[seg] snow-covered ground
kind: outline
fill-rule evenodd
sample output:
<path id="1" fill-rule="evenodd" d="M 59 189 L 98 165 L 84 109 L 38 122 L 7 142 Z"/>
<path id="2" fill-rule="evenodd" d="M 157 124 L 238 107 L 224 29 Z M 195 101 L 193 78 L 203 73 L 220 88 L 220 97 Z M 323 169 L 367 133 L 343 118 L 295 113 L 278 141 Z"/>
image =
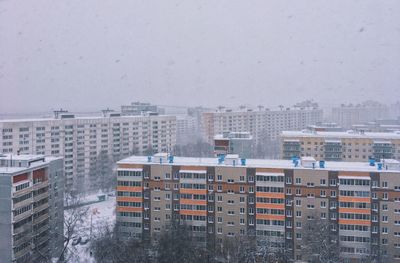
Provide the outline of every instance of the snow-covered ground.
<path id="1" fill-rule="evenodd" d="M 81 238 L 81 243 L 85 241 L 89 240 L 86 244 L 80 244 L 73 245 L 73 241 L 71 241 L 68 248 L 69 252 L 72 256 L 70 262 L 79 263 L 93 263 L 95 262 L 90 255 L 90 229 L 92 228 L 92 238 L 98 233 L 100 229 L 106 226 L 112 227 L 115 223 L 115 206 L 116 201 L 115 196 L 110 196 L 106 195 L 106 200 L 88 205 L 82 207 L 89 209 L 86 217 L 83 223 L 80 223 L 77 227 L 77 232 L 76 236 Z M 98 200 L 97 195 L 92 195 L 84 198 L 84 202 L 88 202 Z M 67 209 L 64 213 L 68 213 Z"/>

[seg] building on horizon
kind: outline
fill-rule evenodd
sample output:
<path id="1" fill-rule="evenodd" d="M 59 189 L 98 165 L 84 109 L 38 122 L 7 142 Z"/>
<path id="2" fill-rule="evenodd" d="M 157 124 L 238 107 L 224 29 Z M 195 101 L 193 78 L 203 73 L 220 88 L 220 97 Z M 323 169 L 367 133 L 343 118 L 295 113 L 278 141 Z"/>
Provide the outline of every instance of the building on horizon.
<path id="1" fill-rule="evenodd" d="M 400 118 L 398 119 L 391 119 L 379 120 L 358 124 L 352 125 L 352 130 L 354 130 L 360 132 L 393 132 L 400 131 Z"/>
<path id="2" fill-rule="evenodd" d="M 176 143 L 179 145 L 184 145 L 190 143 L 194 143 L 199 140 L 201 139 L 201 133 L 199 132 L 199 128 L 197 120 L 193 117 L 188 115 L 177 115 L 176 124 Z"/>
<path id="3" fill-rule="evenodd" d="M 222 134 L 216 135 L 214 138 L 214 155 L 217 157 L 222 155 L 235 154 L 239 155 L 240 158 L 249 158 L 253 155 L 254 147 L 254 142 L 253 138 L 249 132 L 225 132 Z"/>
<path id="4" fill-rule="evenodd" d="M 303 130 L 301 131 L 283 131 L 281 135 L 281 158 L 288 159 L 295 157 L 311 156 L 319 160 L 346 161 L 367 161 L 371 159 L 378 161 L 381 159 L 395 159 L 400 160 L 400 131 L 392 132 L 367 132 L 359 131 L 331 132 Z"/>
<path id="5" fill-rule="evenodd" d="M 2 262 L 42 262 L 45 258 L 60 257 L 64 244 L 64 184 L 63 161 L 62 157 L 47 157 L 39 155 L 21 155 L 1 154 L 0 159 L 0 252 Z"/>
<path id="6" fill-rule="evenodd" d="M 133 116 L 147 114 L 152 114 L 165 115 L 165 109 L 158 107 L 160 106 L 149 104 L 151 103 L 145 103 L 137 101 L 138 102 L 133 102 L 129 105 L 121 105 L 121 115 L 124 116 Z"/>
<path id="7" fill-rule="evenodd" d="M 196 240 L 208 246 L 220 248 L 225 238 L 233 238 L 255 233 L 257 240 L 264 240 L 272 237 L 271 243 L 276 247 L 284 248 L 288 256 L 296 262 L 304 262 L 308 260 L 303 253 L 304 245 L 302 238 L 305 234 L 307 224 L 311 219 L 318 220 L 329 225 L 330 235 L 337 237 L 341 258 L 349 262 L 359 262 L 366 258 L 378 258 L 384 262 L 391 262 L 400 257 L 398 242 L 400 230 L 400 219 L 398 215 L 400 198 L 400 163 L 395 160 L 383 160 L 383 163 L 363 162 L 319 162 L 310 156 L 294 160 L 271 160 L 241 159 L 234 155 L 229 155 L 224 158 L 193 158 L 168 156 L 167 154 L 157 154 L 153 156 L 133 156 L 118 162 L 116 218 L 119 238 L 157 238 L 166 226 L 173 220 L 180 220 L 188 225 L 192 230 Z"/>
<path id="8" fill-rule="evenodd" d="M 332 108 L 332 121 L 336 123 L 342 127 L 346 129 L 351 129 L 352 125 L 383 119 L 387 119 L 389 116 L 389 108 L 385 105 L 375 101 L 366 101 L 362 103 L 354 105 L 355 104 L 342 104 L 341 106 Z"/>
<path id="9" fill-rule="evenodd" d="M 317 105 L 313 104 L 308 107 L 302 106 L 303 107 L 284 108 L 283 106 L 277 110 L 266 109 L 260 106 L 258 109 L 250 109 L 245 107 L 241 107 L 236 110 L 227 109 L 220 107 L 216 112 L 206 112 L 202 113 L 202 123 L 203 137 L 207 142 L 212 143 L 215 135 L 220 134 L 226 131 L 235 132 L 249 132 L 253 137 L 256 144 L 261 144 L 279 139 L 280 133 L 285 130 L 298 130 L 305 129 L 307 126 L 322 122 L 323 112 Z"/>
<path id="10" fill-rule="evenodd" d="M 63 112 L 52 118 L 0 120 L 0 152 L 11 153 L 39 154 L 64 157 L 65 176 L 66 180 L 65 184 L 68 191 L 76 191 L 81 192 L 96 191 L 104 187 L 110 187 L 106 179 L 112 175 L 112 169 L 116 161 L 133 154 L 145 154 L 155 152 L 165 152 L 172 151 L 176 142 L 176 116 L 158 115 L 122 116 L 118 113 L 107 112 L 105 117 L 77 117 L 73 114 Z"/>

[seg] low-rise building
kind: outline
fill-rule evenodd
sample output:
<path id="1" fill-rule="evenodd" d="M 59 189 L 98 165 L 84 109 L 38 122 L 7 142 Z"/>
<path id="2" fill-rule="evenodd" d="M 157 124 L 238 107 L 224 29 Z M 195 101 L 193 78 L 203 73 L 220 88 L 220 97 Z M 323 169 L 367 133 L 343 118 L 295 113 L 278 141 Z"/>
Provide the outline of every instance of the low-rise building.
<path id="1" fill-rule="evenodd" d="M 222 134 L 216 135 L 214 138 L 214 155 L 217 156 L 231 154 L 238 154 L 240 158 L 247 158 L 251 157 L 253 152 L 254 142 L 253 138 L 249 132 L 225 132 Z"/>
<path id="2" fill-rule="evenodd" d="M 378 161 L 381 159 L 400 159 L 400 132 L 369 132 L 357 131 L 333 132 L 317 131 L 304 130 L 300 131 L 283 131 L 281 135 L 281 157 L 284 159 L 290 159 L 294 157 L 311 156 L 319 160 L 350 161 L 367 161 L 371 159 Z"/>

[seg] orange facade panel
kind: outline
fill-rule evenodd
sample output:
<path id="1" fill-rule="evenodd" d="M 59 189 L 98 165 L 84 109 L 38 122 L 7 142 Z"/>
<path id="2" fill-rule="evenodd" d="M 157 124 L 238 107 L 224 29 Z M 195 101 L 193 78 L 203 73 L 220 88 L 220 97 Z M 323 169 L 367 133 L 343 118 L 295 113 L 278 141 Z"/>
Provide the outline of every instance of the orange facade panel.
<path id="1" fill-rule="evenodd" d="M 339 176 L 355 176 L 366 177 L 370 177 L 370 173 L 369 172 L 365 172 L 349 171 L 339 171 Z"/>
<path id="2" fill-rule="evenodd" d="M 125 169 L 142 169 L 143 167 L 143 165 L 141 164 L 118 164 L 118 168 Z"/>
<path id="3" fill-rule="evenodd" d="M 284 170 L 283 169 L 275 168 L 256 168 L 256 174 L 257 172 L 264 173 L 284 173 Z"/>
<path id="4" fill-rule="evenodd" d="M 207 211 L 203 210 L 180 210 L 179 214 L 180 213 L 182 215 L 190 215 L 205 216 L 207 215 Z"/>
<path id="5" fill-rule="evenodd" d="M 339 224 L 356 225 L 362 225 L 369 226 L 371 225 L 371 221 L 365 220 L 359 220 L 343 219 L 339 219 Z"/>
<path id="6" fill-rule="evenodd" d="M 207 170 L 207 167 L 197 166 L 182 166 L 181 165 L 180 170 L 189 170 L 202 171 Z"/>
<path id="7" fill-rule="evenodd" d="M 267 203 L 263 203 L 257 202 L 256 204 L 256 208 L 260 208 L 275 209 L 280 209 L 284 210 L 285 208 L 285 204 L 281 204 Z"/>
<path id="8" fill-rule="evenodd" d="M 182 189 L 181 187 L 180 192 L 182 194 L 203 194 L 203 195 L 207 194 L 207 190 L 205 189 Z"/>
<path id="9" fill-rule="evenodd" d="M 125 207 L 117 206 L 116 211 L 119 212 L 142 212 L 143 210 L 143 208 L 141 207 Z"/>
<path id="10" fill-rule="evenodd" d="M 180 204 L 184 204 L 197 205 L 207 205 L 207 201 L 205 200 L 201 200 L 185 199 L 180 199 Z"/>
<path id="11" fill-rule="evenodd" d="M 273 220 L 277 220 L 284 221 L 285 219 L 285 215 L 279 215 L 263 214 L 256 214 L 256 219 Z"/>
<path id="12" fill-rule="evenodd" d="M 256 192 L 256 197 L 274 198 L 276 198 L 284 199 L 285 198 L 285 194 L 283 193 L 271 193 L 267 192 L 269 193 L 263 192 Z"/>
<path id="13" fill-rule="evenodd" d="M 143 202 L 143 198 L 139 197 L 117 197 L 116 200 L 119 201 L 134 202 Z"/>
<path id="14" fill-rule="evenodd" d="M 346 213 L 363 214 L 371 214 L 371 213 L 370 209 L 366 209 L 352 208 L 339 208 L 339 212 L 342 213 Z"/>
<path id="15" fill-rule="evenodd" d="M 339 196 L 338 200 L 340 201 L 338 202 L 356 202 L 367 203 L 371 203 L 371 199 L 368 197 L 354 197 L 350 196 L 352 197 L 344 196 Z"/>
<path id="16" fill-rule="evenodd" d="M 117 191 L 121 191 L 136 192 L 143 192 L 143 188 L 142 187 L 126 186 L 117 186 Z"/>

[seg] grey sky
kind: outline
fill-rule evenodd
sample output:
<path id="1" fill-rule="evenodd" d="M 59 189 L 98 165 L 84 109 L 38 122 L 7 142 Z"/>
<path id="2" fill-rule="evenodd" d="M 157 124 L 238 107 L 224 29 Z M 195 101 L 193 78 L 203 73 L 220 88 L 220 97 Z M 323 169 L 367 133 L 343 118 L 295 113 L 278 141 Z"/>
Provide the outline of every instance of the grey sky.
<path id="1" fill-rule="evenodd" d="M 1 0 L 0 8 L 0 112 L 44 111 L 62 106 L 71 110 L 95 110 L 108 106 L 113 107 L 133 101 L 140 100 L 169 105 L 219 105 L 260 104 L 272 106 L 292 103 L 309 97 L 326 104 L 340 102 L 355 102 L 370 99 L 393 102 L 399 98 L 400 80 L 400 0 L 372 1 L 368 0 L 302 1 L 273 1 L 205 0 L 201 1 L 153 0 L 84 0 Z"/>

